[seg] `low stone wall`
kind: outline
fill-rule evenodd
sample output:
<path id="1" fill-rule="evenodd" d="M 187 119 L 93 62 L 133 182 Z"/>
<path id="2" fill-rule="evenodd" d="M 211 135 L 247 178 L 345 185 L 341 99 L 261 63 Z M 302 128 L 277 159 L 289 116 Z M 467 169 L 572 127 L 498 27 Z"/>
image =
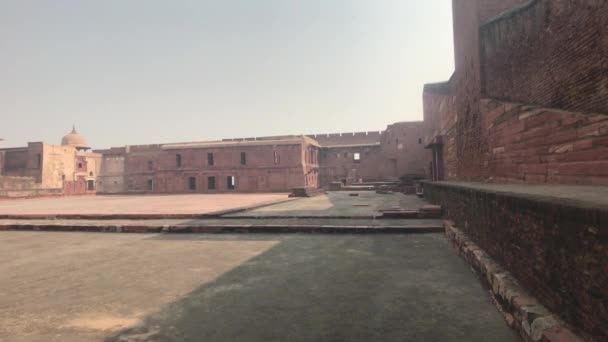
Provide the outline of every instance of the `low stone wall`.
<path id="1" fill-rule="evenodd" d="M 442 206 L 447 217 L 477 245 L 515 277 L 521 285 L 550 310 L 582 332 L 583 336 L 590 340 L 605 341 L 608 337 L 608 208 L 581 205 L 575 202 L 557 199 L 553 200 L 520 194 L 497 192 L 441 183 L 424 183 L 425 196 L 434 203 Z"/>
<path id="2" fill-rule="evenodd" d="M 21 198 L 36 197 L 55 196 L 59 196 L 63 194 L 63 190 L 51 188 L 46 189 L 42 188 L 40 183 L 36 183 L 35 179 L 31 177 L 22 177 L 0 176 L 0 198 Z"/>
<path id="3" fill-rule="evenodd" d="M 512 276 L 508 271 L 506 271 L 473 242 L 450 221 L 445 221 L 445 228 L 446 237 L 455 250 L 472 266 L 493 296 L 493 300 L 509 326 L 517 331 L 525 341 L 561 342 L 565 341 L 572 342 L 579 342 L 583 340 L 574 334 L 568 327 L 525 291 Z"/>

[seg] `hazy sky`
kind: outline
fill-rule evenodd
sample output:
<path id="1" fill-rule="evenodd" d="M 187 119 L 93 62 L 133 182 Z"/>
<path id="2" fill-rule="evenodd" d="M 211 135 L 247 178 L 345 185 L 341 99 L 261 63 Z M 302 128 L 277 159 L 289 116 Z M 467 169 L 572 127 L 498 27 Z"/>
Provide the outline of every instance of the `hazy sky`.
<path id="1" fill-rule="evenodd" d="M 208 140 L 235 137 L 381 130 L 392 122 L 422 119 L 422 88 L 424 83 L 447 80 L 453 71 L 453 52 L 451 0 L 114 0 L 1 0 L 0 8 L 0 137 L 5 139 L 0 146 L 20 146 L 31 140 L 57 144 L 73 123 L 95 148 L 133 144 Z"/>

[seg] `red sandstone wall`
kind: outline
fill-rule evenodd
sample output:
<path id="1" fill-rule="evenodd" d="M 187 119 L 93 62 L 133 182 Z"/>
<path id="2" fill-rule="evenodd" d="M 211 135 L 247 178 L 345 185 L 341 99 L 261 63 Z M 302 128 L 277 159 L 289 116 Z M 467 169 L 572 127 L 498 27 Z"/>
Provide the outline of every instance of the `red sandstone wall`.
<path id="1" fill-rule="evenodd" d="M 379 145 L 369 145 L 367 146 L 337 147 L 322 149 L 319 160 L 320 166 L 320 187 L 328 187 L 332 182 L 339 181 L 344 181 L 348 184 L 360 181 L 377 181 L 386 179 L 390 175 L 396 174 L 395 167 L 397 166 L 387 162 L 383 156 Z M 360 161 L 356 162 L 354 159 L 354 153 L 360 153 Z"/>
<path id="2" fill-rule="evenodd" d="M 389 125 L 382 135 L 381 142 L 383 162 L 385 163 L 394 164 L 394 169 L 393 173 L 387 176 L 397 179 L 400 177 L 410 175 L 426 175 L 427 167 L 429 160 L 428 152 L 424 149 L 425 123 L 421 121 L 419 122 L 401 122 Z"/>
<path id="3" fill-rule="evenodd" d="M 304 186 L 312 188 L 319 188 L 320 176 L 319 168 L 320 148 L 317 146 L 312 144 L 308 139 L 304 139 L 304 143 L 300 145 L 304 168 L 304 179 L 305 177 Z M 298 182 L 297 176 L 294 176 L 293 181 Z M 295 171 L 299 168 L 296 166 Z"/>
<path id="4" fill-rule="evenodd" d="M 84 177 L 79 177 L 74 181 L 65 181 L 64 183 L 63 190 L 63 194 L 66 195 L 71 195 L 86 194 L 87 192 L 87 183 Z"/>
<path id="5" fill-rule="evenodd" d="M 438 94 L 428 91 L 423 94 L 423 99 L 425 118 L 427 124 L 428 134 L 425 140 L 425 146 L 438 141 L 441 143 L 441 153 L 442 175 L 441 180 L 458 180 L 459 161 L 457 155 L 457 147 L 456 143 L 457 137 L 457 128 L 456 99 L 453 95 L 445 94 Z M 428 148 L 427 153 L 431 157 L 432 150 Z"/>
<path id="6" fill-rule="evenodd" d="M 382 132 L 374 131 L 369 132 L 359 132 L 345 133 L 323 134 L 312 134 L 307 136 L 315 140 L 322 146 L 334 146 L 351 145 L 370 144 L 379 143 L 381 139 Z"/>
<path id="7" fill-rule="evenodd" d="M 593 174 L 600 171 L 590 171 L 590 180 L 584 180 L 585 170 L 572 164 L 565 166 L 537 166 L 562 159 L 575 158 L 567 162 L 582 162 L 573 156 L 554 156 L 554 138 L 560 143 L 576 143 L 575 151 L 580 151 L 582 138 L 570 126 L 577 125 L 583 128 L 591 124 L 580 117 L 582 111 L 603 112 L 608 106 L 608 65 L 605 65 L 608 42 L 603 37 L 608 28 L 607 2 L 587 2 L 582 0 L 564 1 L 536 0 L 530 6 L 516 7 L 527 1 L 467 0 L 453 0 L 455 56 L 456 69 L 446 92 L 438 88 L 424 92 L 425 119 L 430 137 L 442 135 L 443 145 L 444 174 L 446 179 L 471 180 L 489 179 L 534 182 L 595 183 L 602 182 L 603 175 Z M 516 98 L 555 107 L 572 108 L 571 113 L 562 113 L 564 123 L 573 120 L 572 124 L 551 123 L 556 127 L 545 126 L 543 130 L 528 132 L 530 123 L 519 131 L 524 117 L 515 123 L 512 118 L 508 127 L 496 121 L 495 112 L 482 97 L 481 69 L 484 73 L 484 89 L 488 95 L 504 98 Z M 523 141 L 530 145 L 528 152 L 518 151 L 529 159 L 538 161 L 525 166 L 514 155 L 500 156 L 500 150 L 511 151 L 524 149 Z M 594 140 L 584 148 L 596 149 L 601 143 Z M 518 115 L 527 115 L 524 108 L 515 106 Z M 481 44 L 479 25 L 493 18 L 481 30 Z M 592 120 L 602 120 L 598 114 L 591 114 Z M 547 145 L 543 145 L 539 140 L 547 138 Z M 535 140 L 526 137 L 539 133 Z M 512 106 L 504 102 L 501 106 Z"/>
<path id="8" fill-rule="evenodd" d="M 381 134 L 361 133 L 334 135 L 315 135 L 316 138 L 324 148 L 320 161 L 321 186 L 326 187 L 333 181 L 345 181 L 349 184 L 360 180 L 369 181 L 398 180 L 401 176 L 412 175 L 425 175 L 429 159 L 428 154 L 424 149 L 425 123 L 421 122 L 401 122 L 390 125 Z M 354 162 L 354 153 L 359 153 L 362 159 L 358 162 Z"/>
<path id="9" fill-rule="evenodd" d="M 608 113 L 608 1 L 571 0 L 567 1 L 537 0 L 526 7 L 481 27 L 482 65 L 484 85 L 484 92 L 487 97 L 577 111 Z"/>
<path id="10" fill-rule="evenodd" d="M 163 149 L 159 145 L 130 147 L 125 157 L 125 175 L 128 191 L 147 192 L 149 179 L 153 181 L 154 187 L 153 192 L 168 193 L 191 192 L 203 193 L 232 192 L 286 192 L 296 187 L 308 186 L 318 187 L 318 148 L 310 143 L 304 142 L 299 144 L 251 145 L 219 147 Z M 234 176 L 236 180 L 236 189 L 229 190 L 227 184 L 227 176 Z M 216 190 L 208 190 L 208 179 L 211 175 L 216 178 Z M 196 177 L 196 190 L 191 191 L 188 186 L 189 177 Z M 214 153 L 214 165 L 207 165 L 207 153 Z M 246 165 L 241 165 L 241 152 L 246 152 Z M 177 167 L 176 158 L 177 154 L 181 155 L 182 167 Z M 277 152 L 280 162 L 275 164 L 275 152 Z M 152 170 L 148 166 L 148 161 L 152 161 Z"/>
<path id="11" fill-rule="evenodd" d="M 526 2 L 528 0 L 453 0 L 453 12 L 455 63 L 455 72 L 452 80 L 456 99 L 456 111 L 458 115 L 456 149 L 456 153 L 461 165 L 468 165 L 459 169 L 458 174 L 465 179 L 475 179 L 478 175 L 477 171 L 480 167 L 478 153 L 488 147 L 483 139 L 483 134 L 480 122 L 479 102 L 481 98 L 481 71 L 479 33 L 479 28 L 481 24 L 507 10 Z"/>
<path id="12" fill-rule="evenodd" d="M 483 178 L 501 181 L 517 181 L 535 183 L 592 184 L 608 185 L 608 115 L 568 112 L 491 100 L 482 100 L 483 126 L 488 135 L 489 150 L 482 157 L 484 163 L 483 170 Z"/>
<path id="13" fill-rule="evenodd" d="M 481 125 L 484 133 L 482 137 L 487 143 L 487 147 L 477 153 L 479 164 L 469 165 L 461 162 L 458 158 L 456 149 L 458 118 L 456 114 L 453 96 L 425 93 L 425 113 L 429 118 L 434 117 L 436 123 L 429 137 L 442 136 L 443 144 L 444 175 L 446 180 L 460 180 L 464 178 L 460 172 L 477 176 L 472 180 L 567 184 L 591 184 L 608 185 L 608 115 L 561 111 L 553 109 L 487 99 L 480 100 Z"/>

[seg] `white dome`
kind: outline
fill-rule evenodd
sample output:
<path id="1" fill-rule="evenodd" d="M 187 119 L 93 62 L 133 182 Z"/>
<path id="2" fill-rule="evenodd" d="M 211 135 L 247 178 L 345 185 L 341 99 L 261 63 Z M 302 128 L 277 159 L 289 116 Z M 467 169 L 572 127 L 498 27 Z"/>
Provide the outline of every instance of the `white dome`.
<path id="1" fill-rule="evenodd" d="M 61 146 L 71 146 L 75 147 L 79 149 L 88 149 L 90 148 L 87 143 L 85 137 L 81 135 L 76 131 L 75 127 L 73 127 L 73 131 L 66 135 L 62 138 Z"/>

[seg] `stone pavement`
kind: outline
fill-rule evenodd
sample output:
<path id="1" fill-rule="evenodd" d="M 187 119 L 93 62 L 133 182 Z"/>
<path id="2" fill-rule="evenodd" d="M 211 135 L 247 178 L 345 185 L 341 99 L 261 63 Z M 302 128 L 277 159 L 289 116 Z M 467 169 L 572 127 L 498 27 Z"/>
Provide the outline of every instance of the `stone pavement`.
<path id="1" fill-rule="evenodd" d="M 406 208 L 417 209 L 429 203 L 413 195 L 405 195 L 400 193 L 388 194 L 378 194 L 371 191 L 351 192 L 341 191 L 339 192 L 330 192 L 326 195 L 318 196 L 279 204 L 227 215 L 229 217 L 340 217 L 377 217 L 382 215 L 381 210 L 385 210 L 395 208 Z M 351 196 L 356 193 L 359 196 Z"/>
<path id="2" fill-rule="evenodd" d="M 586 186 L 564 185 L 549 184 L 545 185 L 533 184 L 502 184 L 471 182 L 434 182 L 434 184 L 476 190 L 498 193 L 505 193 L 515 197 L 523 198 L 570 205 L 582 207 L 601 208 L 608 209 L 608 186 Z"/>
<path id="3" fill-rule="evenodd" d="M 173 219 L 153 220 L 108 220 L 76 219 L 0 220 L 0 230 L 41 231 L 72 231 L 134 233 L 275 233 L 431 233 L 442 232 L 444 228 L 443 221 L 436 219 L 384 219 L 380 220 L 364 219 L 337 219 L 277 218 L 256 219 L 234 218 L 223 219 L 177 220 Z"/>
<path id="4" fill-rule="evenodd" d="M 140 195 L 118 196 L 92 196 L 12 200 L 0 201 L 0 215 L 83 215 L 166 215 L 170 216 L 181 215 L 199 215 L 220 212 L 245 207 L 249 207 L 290 200 L 285 194 L 193 194 L 191 195 Z"/>
<path id="5" fill-rule="evenodd" d="M 0 330 L 0 340 L 17 341 L 229 341 L 517 341 L 518 337 L 507 326 L 467 264 L 453 254 L 442 234 L 404 235 L 155 235 L 33 232 L 1 232 L 0 237 Z"/>

